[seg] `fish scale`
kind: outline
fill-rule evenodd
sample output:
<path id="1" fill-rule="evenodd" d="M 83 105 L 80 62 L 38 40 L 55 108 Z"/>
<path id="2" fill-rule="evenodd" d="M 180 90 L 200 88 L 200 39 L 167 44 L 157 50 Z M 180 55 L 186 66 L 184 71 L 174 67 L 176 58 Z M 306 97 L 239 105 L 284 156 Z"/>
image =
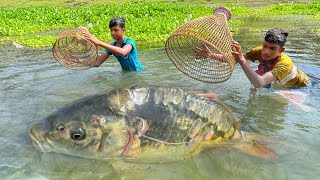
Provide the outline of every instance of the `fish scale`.
<path id="1" fill-rule="evenodd" d="M 159 105 L 155 109 L 163 109 L 167 112 L 168 116 L 164 118 L 160 118 L 160 120 L 166 119 L 160 123 L 155 123 L 152 116 L 148 116 L 141 114 L 137 113 L 136 116 L 140 116 L 147 119 L 151 125 L 149 131 L 147 135 L 153 138 L 168 142 L 173 142 L 182 141 L 186 139 L 185 135 L 187 130 L 195 123 L 194 119 L 201 119 L 203 126 L 210 125 L 212 130 L 207 131 L 221 131 L 214 134 L 220 134 L 226 138 L 233 136 L 233 131 L 229 131 L 235 122 L 231 122 L 229 118 L 225 119 L 221 119 L 223 113 L 225 113 L 221 111 L 226 111 L 229 116 L 230 111 L 225 109 L 226 107 L 215 102 L 202 97 L 197 96 L 192 94 L 184 93 L 180 93 L 184 91 L 179 89 L 165 88 L 158 88 L 154 90 L 149 89 L 148 102 L 144 102 L 146 103 Z M 156 130 L 159 126 L 163 126 L 160 131 Z M 133 89 L 133 94 L 135 90 L 141 91 L 141 89 Z M 148 105 L 148 109 L 153 106 Z M 147 109 L 145 108 L 137 108 L 135 109 Z M 164 123 L 169 121 L 169 124 Z M 179 99 L 175 101 L 174 99 Z M 143 111 L 139 111 L 140 113 Z"/>

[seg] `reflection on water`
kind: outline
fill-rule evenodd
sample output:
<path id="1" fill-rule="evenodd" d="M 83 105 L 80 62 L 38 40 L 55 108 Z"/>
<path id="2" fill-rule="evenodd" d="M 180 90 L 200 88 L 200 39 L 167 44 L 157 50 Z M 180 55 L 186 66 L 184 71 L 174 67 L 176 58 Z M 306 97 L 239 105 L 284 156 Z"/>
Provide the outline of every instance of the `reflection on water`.
<path id="1" fill-rule="evenodd" d="M 283 127 L 283 122 L 285 121 L 286 107 L 289 103 L 285 99 L 280 97 L 275 94 L 267 93 L 268 94 L 259 93 L 258 94 L 250 96 L 249 100 L 248 100 L 246 105 L 244 107 L 245 111 L 244 114 L 244 121 L 248 121 L 247 125 L 248 124 L 251 128 L 250 131 L 255 129 L 252 125 L 256 126 L 256 129 L 262 130 L 265 131 L 276 131 L 281 130 L 285 127 Z M 253 117 L 255 118 L 251 120 L 245 117 Z M 271 102 L 276 102 L 274 103 L 269 103 Z"/>
<path id="2" fill-rule="evenodd" d="M 17 49 L 10 45 L 0 47 L 0 120 L 0 176 L 7 179 L 118 179 L 145 178 L 144 174 L 136 174 L 131 171 L 119 175 L 112 165 L 108 162 L 77 158 L 53 153 L 42 154 L 33 147 L 27 133 L 27 129 L 30 125 L 39 121 L 57 109 L 82 97 L 105 92 L 111 89 L 139 85 L 157 85 L 214 90 L 226 104 L 231 107 L 242 123 L 241 130 L 264 134 L 282 140 L 270 140 L 270 145 L 278 155 L 278 159 L 273 161 L 267 161 L 248 156 L 234 149 L 226 147 L 209 148 L 197 156 L 185 161 L 162 164 L 149 164 L 137 165 L 138 169 L 147 169 L 151 179 L 216 179 L 314 179 L 320 176 L 319 170 L 320 166 L 319 144 L 320 126 L 319 116 L 320 88 L 319 82 L 320 76 L 320 65 L 318 60 L 320 53 L 320 38 L 311 28 L 303 24 L 300 17 L 293 21 L 291 17 L 280 17 L 280 19 L 249 21 L 234 38 L 242 44 L 244 51 L 261 44 L 261 40 L 266 30 L 272 27 L 283 27 L 289 31 L 289 37 L 286 51 L 288 55 L 292 57 L 297 66 L 307 73 L 313 80 L 313 89 L 291 90 L 289 92 L 279 93 L 261 90 L 254 94 L 250 93 L 250 83 L 237 65 L 230 79 L 224 83 L 210 84 L 199 82 L 189 78 L 178 71 L 169 60 L 163 48 L 140 51 L 139 57 L 146 70 L 142 72 L 122 72 L 119 65 L 115 59 L 111 59 L 101 67 L 80 71 L 69 70 L 54 61 L 50 50 Z M 261 32 L 251 32 L 249 27 L 261 27 Z M 258 66 L 253 62 L 251 66 Z"/>

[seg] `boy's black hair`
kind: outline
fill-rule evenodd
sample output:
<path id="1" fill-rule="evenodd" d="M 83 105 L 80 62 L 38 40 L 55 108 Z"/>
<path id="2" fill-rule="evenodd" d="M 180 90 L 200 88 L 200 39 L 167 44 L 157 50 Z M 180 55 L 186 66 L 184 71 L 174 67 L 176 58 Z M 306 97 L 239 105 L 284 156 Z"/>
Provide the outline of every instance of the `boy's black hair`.
<path id="1" fill-rule="evenodd" d="M 272 29 L 271 29 L 266 32 L 265 39 L 266 42 L 276 43 L 280 45 L 282 47 L 284 46 L 287 40 L 288 33 L 282 29 L 278 28 L 274 28 Z"/>
<path id="2" fill-rule="evenodd" d="M 119 17 L 114 17 L 109 23 L 109 28 L 111 28 L 118 25 L 123 28 L 125 28 L 125 20 L 123 18 Z"/>

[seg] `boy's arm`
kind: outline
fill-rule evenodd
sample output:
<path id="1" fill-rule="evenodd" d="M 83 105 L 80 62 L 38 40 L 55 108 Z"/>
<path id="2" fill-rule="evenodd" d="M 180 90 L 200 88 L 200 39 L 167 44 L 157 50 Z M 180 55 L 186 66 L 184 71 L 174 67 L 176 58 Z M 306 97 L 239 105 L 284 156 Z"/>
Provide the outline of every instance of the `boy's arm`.
<path id="1" fill-rule="evenodd" d="M 276 77 L 271 71 L 265 73 L 261 76 L 254 71 L 249 65 L 246 61 L 245 59 L 240 62 L 239 60 L 239 63 L 241 67 L 250 81 L 254 86 L 255 88 L 259 88 L 264 87 L 278 79 Z"/>
<path id="2" fill-rule="evenodd" d="M 83 32 L 84 37 L 88 40 L 89 40 L 93 43 L 106 49 L 115 54 L 117 54 L 122 57 L 127 55 L 132 49 L 132 45 L 128 44 L 121 48 L 121 47 L 114 46 L 106 43 L 100 40 L 96 37 L 88 32 Z"/>
<path id="3" fill-rule="evenodd" d="M 224 59 L 223 55 L 222 54 L 212 53 L 208 47 L 206 45 L 202 44 L 201 46 L 203 47 L 197 47 L 194 49 L 192 50 L 197 54 L 195 55 L 199 58 L 208 58 L 215 59 L 219 61 L 223 61 Z"/>
<path id="4" fill-rule="evenodd" d="M 116 54 L 123 57 L 124 56 L 125 56 L 132 50 L 132 46 L 131 44 L 127 44 L 121 48 L 121 47 L 114 46 L 106 43 L 99 40 L 99 42 L 95 44 L 98 46 L 100 46 L 108 50 L 114 54 Z"/>
<path id="5" fill-rule="evenodd" d="M 98 57 L 98 58 L 96 62 L 94 62 L 96 63 L 92 65 L 95 67 L 98 67 L 109 58 L 110 55 L 108 53 L 104 52 Z"/>
<path id="6" fill-rule="evenodd" d="M 238 42 L 234 41 L 232 41 L 231 44 L 235 49 L 235 50 L 233 53 L 234 56 L 237 62 L 238 62 L 248 78 L 254 86 L 254 87 L 258 88 L 263 87 L 278 79 L 276 77 L 271 71 L 267 72 L 261 76 L 254 71 L 249 65 L 247 62 L 245 55 L 242 54 L 242 50 L 240 45 Z"/>

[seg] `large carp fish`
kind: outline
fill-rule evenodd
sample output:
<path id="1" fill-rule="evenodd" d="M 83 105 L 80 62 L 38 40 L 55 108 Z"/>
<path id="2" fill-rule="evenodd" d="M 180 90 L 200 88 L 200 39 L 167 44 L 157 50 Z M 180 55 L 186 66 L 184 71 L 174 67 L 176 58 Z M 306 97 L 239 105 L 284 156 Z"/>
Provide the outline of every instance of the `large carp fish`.
<path id="1" fill-rule="evenodd" d="M 39 123 L 29 128 L 29 134 L 35 147 L 42 152 L 53 152 L 82 157 L 101 160 L 122 159 L 135 162 L 163 162 L 183 159 L 189 155 L 193 155 L 208 147 L 228 144 L 232 141 L 232 146 L 246 153 L 267 159 L 273 159 L 274 153 L 262 144 L 255 141 L 243 132 L 239 131 L 239 121 L 231 110 L 211 93 L 204 91 L 195 91 L 164 87 L 132 87 L 112 90 L 107 93 L 84 98 L 58 110 Z"/>

